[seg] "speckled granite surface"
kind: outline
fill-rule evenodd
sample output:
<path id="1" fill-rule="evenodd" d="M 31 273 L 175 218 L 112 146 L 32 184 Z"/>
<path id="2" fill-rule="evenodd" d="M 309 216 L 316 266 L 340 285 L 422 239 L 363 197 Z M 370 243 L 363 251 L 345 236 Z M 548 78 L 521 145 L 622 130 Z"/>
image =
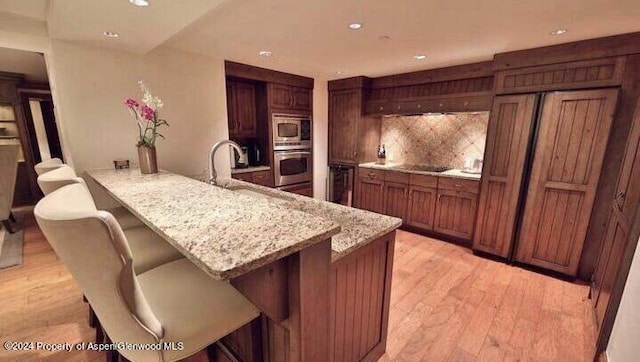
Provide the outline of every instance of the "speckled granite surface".
<path id="1" fill-rule="evenodd" d="M 234 179 L 220 180 L 219 184 L 229 188 L 242 188 L 260 191 L 284 199 L 273 199 L 269 201 L 293 211 L 300 211 L 310 215 L 325 218 L 341 225 L 341 232 L 332 238 L 332 262 L 365 245 L 381 236 L 390 232 L 400 227 L 402 223 L 401 219 L 319 200 L 257 185 Z"/>
<path id="2" fill-rule="evenodd" d="M 213 277 L 219 279 L 229 279 L 240 275 L 336 235 L 340 232 L 340 225 L 327 218 L 318 217 L 272 202 L 265 198 L 254 197 L 207 184 L 190 178 L 162 171 L 153 175 L 143 175 L 136 169 L 123 170 L 93 170 L 86 173 L 146 224 L 163 237 L 193 262 Z"/>
<path id="3" fill-rule="evenodd" d="M 400 163 L 395 163 L 377 164 L 373 162 L 369 163 L 364 163 L 359 165 L 359 167 L 396 171 L 410 173 L 418 174 L 431 175 L 441 177 L 445 177 L 465 179 L 474 180 L 481 180 L 481 174 L 476 174 L 466 173 L 459 169 L 452 169 L 447 171 L 441 172 L 432 172 L 415 170 L 401 169 L 397 167 L 401 165 Z"/>

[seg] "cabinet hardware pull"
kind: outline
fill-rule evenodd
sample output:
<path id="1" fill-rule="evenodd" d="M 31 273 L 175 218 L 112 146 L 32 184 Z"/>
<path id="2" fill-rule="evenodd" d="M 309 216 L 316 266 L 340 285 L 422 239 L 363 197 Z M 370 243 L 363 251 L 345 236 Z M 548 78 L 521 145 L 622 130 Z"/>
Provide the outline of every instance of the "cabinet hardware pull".
<path id="1" fill-rule="evenodd" d="M 375 177 L 375 173 L 371 172 L 369 173 L 368 174 L 369 178 L 374 179 Z"/>
<path id="2" fill-rule="evenodd" d="M 462 185 L 460 184 L 455 184 L 455 187 L 458 188 L 462 187 Z"/>
<path id="3" fill-rule="evenodd" d="M 622 192 L 620 192 L 617 196 L 618 198 L 623 199 L 624 199 L 626 195 L 624 191 Z"/>

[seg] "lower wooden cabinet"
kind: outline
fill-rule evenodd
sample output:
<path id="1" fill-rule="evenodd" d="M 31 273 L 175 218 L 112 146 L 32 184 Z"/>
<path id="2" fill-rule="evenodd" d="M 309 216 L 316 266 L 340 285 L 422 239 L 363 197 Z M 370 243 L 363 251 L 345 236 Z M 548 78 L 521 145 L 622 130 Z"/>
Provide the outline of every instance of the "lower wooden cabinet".
<path id="1" fill-rule="evenodd" d="M 409 185 L 407 184 L 392 182 L 385 182 L 383 195 L 384 201 L 384 209 L 383 214 L 391 216 L 401 218 L 405 223 L 406 221 Z"/>
<path id="2" fill-rule="evenodd" d="M 478 201 L 479 181 L 457 178 L 401 173 L 397 171 L 386 171 L 365 169 L 359 169 L 359 177 L 357 187 L 356 207 L 370 211 L 401 218 L 404 224 L 427 231 L 431 231 L 465 240 L 471 240 L 475 227 Z"/>
<path id="3" fill-rule="evenodd" d="M 272 170 L 264 170 L 262 171 L 248 172 L 232 174 L 232 178 L 252 183 L 268 187 L 274 187 L 274 182 Z"/>
<path id="4" fill-rule="evenodd" d="M 421 228 L 427 230 L 433 230 L 434 218 L 436 205 L 437 189 L 435 188 L 414 185 L 410 185 L 409 187 L 406 224 L 415 227 Z"/>
<path id="5" fill-rule="evenodd" d="M 436 205 L 434 231 L 444 234 L 464 239 L 472 239 L 475 224 L 477 205 L 477 194 L 468 192 L 438 189 Z"/>

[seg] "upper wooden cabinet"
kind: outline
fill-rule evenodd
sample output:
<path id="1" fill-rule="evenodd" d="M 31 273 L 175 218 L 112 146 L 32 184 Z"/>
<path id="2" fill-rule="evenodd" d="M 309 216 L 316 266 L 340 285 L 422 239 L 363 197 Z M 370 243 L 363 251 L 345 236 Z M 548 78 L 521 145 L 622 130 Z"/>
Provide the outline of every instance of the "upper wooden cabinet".
<path id="1" fill-rule="evenodd" d="M 365 98 L 369 88 L 368 78 L 358 77 L 342 80 L 329 82 L 329 163 L 353 165 L 363 162 L 374 160 L 380 136 L 380 118 L 364 118 L 363 111 Z"/>
<path id="2" fill-rule="evenodd" d="M 312 112 L 312 90 L 305 88 L 275 83 L 269 83 L 268 87 L 269 99 L 269 106 L 274 109 L 286 111 L 289 110 L 296 111 L 300 111 L 308 113 Z"/>
<path id="3" fill-rule="evenodd" d="M 576 274 L 588 226 L 618 95 L 617 88 L 586 91 L 558 92 L 547 94 L 542 108 L 526 204 L 524 209 L 522 229 L 519 239 L 516 255 L 517 260 L 570 275 Z"/>
<path id="4" fill-rule="evenodd" d="M 536 105 L 536 95 L 519 95 L 517 96 L 499 96 L 495 98 L 493 108 L 490 115 L 484 159 L 484 165 L 477 221 L 473 249 L 508 258 L 513 241 L 521 189 L 529 140 L 533 130 L 533 121 Z"/>
<path id="5" fill-rule="evenodd" d="M 255 84 L 232 80 L 227 80 L 226 90 L 227 92 L 227 104 L 229 131 L 230 137 L 256 137 L 257 131 L 256 93 L 256 89 Z"/>

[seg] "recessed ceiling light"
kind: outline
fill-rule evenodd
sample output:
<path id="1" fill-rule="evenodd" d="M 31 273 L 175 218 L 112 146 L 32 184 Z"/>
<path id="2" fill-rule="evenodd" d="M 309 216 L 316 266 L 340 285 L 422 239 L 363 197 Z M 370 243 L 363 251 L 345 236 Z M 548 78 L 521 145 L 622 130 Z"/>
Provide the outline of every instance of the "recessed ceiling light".
<path id="1" fill-rule="evenodd" d="M 426 55 L 422 54 L 418 54 L 413 56 L 413 59 L 417 60 L 421 60 L 426 59 Z"/>
<path id="2" fill-rule="evenodd" d="M 568 30 L 566 29 L 558 29 L 553 31 L 549 34 L 554 35 L 562 35 L 566 33 L 567 33 Z"/>
<path id="3" fill-rule="evenodd" d="M 348 25 L 349 28 L 353 30 L 357 30 L 362 28 L 363 25 L 360 23 L 352 23 Z"/>
<path id="4" fill-rule="evenodd" d="M 272 52 L 270 51 L 262 50 L 264 51 L 259 51 L 258 54 L 259 56 L 268 57 L 272 55 Z"/>
<path id="5" fill-rule="evenodd" d="M 336 71 L 336 74 L 343 74 L 343 71 Z"/>
<path id="6" fill-rule="evenodd" d="M 130 3 L 136 6 L 143 7 L 149 6 L 149 1 L 147 0 L 129 0 Z"/>
<path id="7" fill-rule="evenodd" d="M 106 31 L 102 33 L 104 34 L 103 35 L 110 38 L 115 38 L 119 37 L 119 34 L 115 32 L 110 31 Z"/>

